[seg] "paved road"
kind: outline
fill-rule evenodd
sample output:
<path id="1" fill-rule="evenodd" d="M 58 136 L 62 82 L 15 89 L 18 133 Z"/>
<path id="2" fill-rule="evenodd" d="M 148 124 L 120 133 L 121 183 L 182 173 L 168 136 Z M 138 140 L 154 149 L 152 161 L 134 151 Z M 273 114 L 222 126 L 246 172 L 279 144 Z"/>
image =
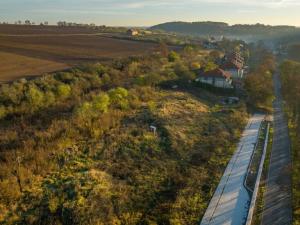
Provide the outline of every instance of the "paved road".
<path id="1" fill-rule="evenodd" d="M 265 116 L 261 114 L 256 114 L 251 117 L 245 130 L 235 153 L 230 161 L 218 186 L 202 220 L 201 225 L 240 225 L 244 224 L 248 213 L 251 197 L 244 186 L 244 181 L 250 161 L 257 139 L 261 123 Z"/>
<path id="2" fill-rule="evenodd" d="M 287 120 L 286 119 L 282 107 L 281 84 L 279 74 L 274 75 L 275 94 L 276 98 L 273 105 L 274 111 L 274 130 L 273 143 L 268 177 L 267 180 L 267 186 L 264 198 L 264 209 L 262 217 L 262 225 L 288 225 L 292 223 L 291 191 L 291 173 L 289 169 L 291 164 L 291 159 L 290 144 L 288 134 Z"/>

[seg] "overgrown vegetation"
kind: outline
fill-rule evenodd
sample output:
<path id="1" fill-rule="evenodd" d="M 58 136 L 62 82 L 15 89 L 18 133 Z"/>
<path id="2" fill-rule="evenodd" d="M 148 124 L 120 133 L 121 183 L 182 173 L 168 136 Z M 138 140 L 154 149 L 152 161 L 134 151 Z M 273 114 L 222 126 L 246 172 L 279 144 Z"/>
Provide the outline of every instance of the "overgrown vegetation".
<path id="1" fill-rule="evenodd" d="M 252 221 L 252 225 L 259 225 L 261 224 L 262 216 L 264 209 L 264 196 L 266 189 L 266 183 L 269 169 L 271 153 L 273 141 L 273 132 L 274 132 L 272 124 L 271 124 L 269 132 L 269 136 L 267 149 L 266 156 L 264 163 L 261 180 L 258 192 L 257 199 L 254 212 Z"/>
<path id="2" fill-rule="evenodd" d="M 282 63 L 281 68 L 282 90 L 286 104 L 285 105 L 289 119 L 289 124 L 290 136 L 292 143 L 292 170 L 293 200 L 293 207 L 294 211 L 293 220 L 293 224 L 297 225 L 300 224 L 300 192 L 299 188 L 300 184 L 300 157 L 299 153 L 300 139 L 300 116 L 299 118 L 300 108 L 299 100 L 300 94 L 300 73 L 299 75 L 300 67 L 300 63 L 292 61 L 286 61 Z"/>
<path id="3" fill-rule="evenodd" d="M 193 86 L 188 80 L 193 79 L 195 75 L 193 71 L 194 64 L 204 65 L 207 60 L 205 55 L 198 49 L 189 47 L 178 55 L 171 53 L 115 61 L 108 65 L 95 64 L 78 67 L 69 71 L 50 74 L 29 81 L 23 79 L 10 84 L 3 84 L 0 89 L 0 220 L 0 224 L 132 224 L 197 224 L 202 216 L 238 140 L 247 116 L 243 103 L 232 109 L 224 108 L 218 105 L 219 97 Z M 179 90 L 167 89 L 177 83 Z M 156 133 L 149 129 L 150 125 L 157 127 Z"/>

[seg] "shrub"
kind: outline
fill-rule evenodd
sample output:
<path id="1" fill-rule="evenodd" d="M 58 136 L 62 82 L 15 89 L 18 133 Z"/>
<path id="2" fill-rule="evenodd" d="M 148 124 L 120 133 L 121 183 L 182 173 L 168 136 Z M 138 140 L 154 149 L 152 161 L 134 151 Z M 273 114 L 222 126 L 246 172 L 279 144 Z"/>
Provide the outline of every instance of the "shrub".
<path id="1" fill-rule="evenodd" d="M 192 70 L 196 70 L 201 68 L 201 67 L 200 63 L 196 62 L 192 62 L 190 65 L 190 69 Z"/>
<path id="2" fill-rule="evenodd" d="M 56 79 L 65 83 L 71 83 L 75 81 L 75 78 L 74 73 L 68 72 L 59 72 L 61 73 L 57 73 L 55 77 Z"/>
<path id="3" fill-rule="evenodd" d="M 188 69 L 189 68 L 185 66 L 185 65 L 181 63 L 177 63 L 174 68 L 174 70 L 176 74 L 180 79 L 187 80 L 191 80 L 195 79 L 195 74 Z"/>
<path id="4" fill-rule="evenodd" d="M 31 86 L 26 93 L 26 98 L 28 103 L 31 108 L 30 110 L 33 111 L 43 106 L 44 100 L 44 96 L 43 92 L 42 92 L 35 86 Z"/>
<path id="5" fill-rule="evenodd" d="M 71 92 L 71 87 L 69 85 L 65 84 L 62 84 L 58 86 L 57 89 L 57 93 L 58 97 L 62 98 L 66 98 L 70 96 Z"/>
<path id="6" fill-rule="evenodd" d="M 76 109 L 76 115 L 80 118 L 84 119 L 88 119 L 92 117 L 93 117 L 92 104 L 89 102 L 84 102 L 81 106 Z"/>
<path id="7" fill-rule="evenodd" d="M 125 88 L 119 87 L 115 89 L 111 89 L 109 92 L 109 96 L 111 100 L 112 104 L 114 104 L 116 106 L 122 108 L 120 109 L 124 109 L 128 108 L 128 102 L 127 98 L 128 96 L 128 92 Z"/>
<path id="8" fill-rule="evenodd" d="M 110 74 L 104 73 L 102 77 L 102 81 L 104 85 L 109 85 L 111 81 L 111 79 L 109 75 Z"/>
<path id="9" fill-rule="evenodd" d="M 106 112 L 107 112 L 108 108 L 110 104 L 110 99 L 108 95 L 104 93 L 98 94 L 100 95 L 95 96 L 91 102 L 85 102 L 80 106 L 76 109 L 76 115 L 80 118 L 86 120 L 88 120 L 95 117 L 101 113 Z"/>
<path id="10" fill-rule="evenodd" d="M 7 115 L 7 111 L 5 107 L 4 106 L 0 106 L 0 119 L 2 119 Z"/>
<path id="11" fill-rule="evenodd" d="M 129 76 L 136 76 L 139 72 L 139 63 L 137 62 L 133 62 L 129 64 L 127 68 L 127 72 Z"/>
<path id="12" fill-rule="evenodd" d="M 170 62 L 174 62 L 180 59 L 180 58 L 179 54 L 175 53 L 177 52 L 171 51 L 168 56 L 169 63 Z"/>
<path id="13" fill-rule="evenodd" d="M 96 96 L 93 100 L 92 104 L 93 108 L 93 110 L 103 112 L 107 112 L 108 108 L 110 104 L 110 99 L 108 95 L 104 93 L 105 94 L 100 94 Z"/>
<path id="14" fill-rule="evenodd" d="M 54 96 L 53 92 L 49 91 L 47 91 L 44 96 L 44 102 L 45 106 L 50 106 L 54 104 L 56 100 L 55 95 Z"/>
<path id="15" fill-rule="evenodd" d="M 218 67 L 214 62 L 210 61 L 206 63 L 204 70 L 205 72 L 213 70 L 217 68 Z"/>
<path id="16" fill-rule="evenodd" d="M 15 83 L 11 85 L 7 84 L 2 85 L 0 89 L 0 102 L 2 102 L 6 104 L 13 104 L 15 105 L 20 104 L 21 100 L 23 96 L 23 89 L 24 85 L 21 83 L 19 83 L 15 82 Z"/>

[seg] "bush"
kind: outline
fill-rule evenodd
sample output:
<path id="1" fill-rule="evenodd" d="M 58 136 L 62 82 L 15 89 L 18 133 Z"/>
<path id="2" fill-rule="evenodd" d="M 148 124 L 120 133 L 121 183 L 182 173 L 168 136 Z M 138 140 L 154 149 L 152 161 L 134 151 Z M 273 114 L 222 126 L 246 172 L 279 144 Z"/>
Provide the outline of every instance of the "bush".
<path id="1" fill-rule="evenodd" d="M 198 62 L 192 62 L 190 65 L 190 69 L 192 70 L 196 70 L 201 68 L 201 64 Z"/>
<path id="2" fill-rule="evenodd" d="M 106 94 L 100 94 L 95 97 L 94 98 L 92 103 L 93 109 L 93 110 L 103 112 L 107 112 L 108 108 L 110 104 L 110 99 L 108 95 Z"/>
<path id="3" fill-rule="evenodd" d="M 92 104 L 89 102 L 84 102 L 81 106 L 76 109 L 76 114 L 79 118 L 84 119 L 88 119 L 92 117 L 94 117 L 94 113 L 92 109 L 93 109 Z"/>
<path id="4" fill-rule="evenodd" d="M 111 89 L 108 93 L 112 103 L 113 104 L 118 107 L 122 109 L 124 109 L 128 108 L 128 102 L 127 98 L 128 96 L 128 92 L 125 88 L 119 87 L 115 89 Z"/>
<path id="5" fill-rule="evenodd" d="M 66 98 L 70 96 L 71 92 L 71 87 L 69 85 L 65 84 L 62 84 L 58 86 L 57 89 L 57 93 L 58 97 L 62 98 Z"/>
<path id="6" fill-rule="evenodd" d="M 156 73 L 152 72 L 154 73 L 150 73 L 145 75 L 140 76 L 135 79 L 135 83 L 138 85 L 143 86 L 153 86 L 161 82 L 162 78 L 160 75 L 161 74 Z"/>
<path id="7" fill-rule="evenodd" d="M 7 111 L 5 107 L 4 106 L 0 106 L 0 119 L 4 119 L 2 118 L 6 117 L 7 113 Z"/>
<path id="8" fill-rule="evenodd" d="M 177 63 L 174 68 L 174 70 L 176 74 L 180 79 L 187 80 L 191 80 L 195 79 L 195 74 L 189 70 L 189 68 L 185 66 L 185 65 L 181 63 Z"/>
<path id="9" fill-rule="evenodd" d="M 61 72 L 57 74 L 56 75 L 56 79 L 61 81 L 65 83 L 71 83 L 75 81 L 75 77 L 73 73 L 69 72 Z"/>
<path id="10" fill-rule="evenodd" d="M 54 92 L 48 91 L 45 93 L 44 100 L 45 107 L 46 106 L 50 106 L 54 104 L 56 100 L 55 95 L 52 93 Z"/>
<path id="11" fill-rule="evenodd" d="M 110 99 L 108 95 L 104 93 L 102 93 L 96 96 L 95 96 L 91 102 L 84 102 L 81 106 L 76 109 L 76 115 L 83 119 L 87 119 L 87 120 L 95 117 L 101 113 L 106 112 L 107 112 L 108 108 L 110 104 Z"/>
<path id="12" fill-rule="evenodd" d="M 130 76 L 136 76 L 139 72 L 139 63 L 137 62 L 134 62 L 130 63 L 126 69 L 127 70 L 127 74 Z"/>
<path id="13" fill-rule="evenodd" d="M 171 51 L 168 56 L 169 63 L 170 62 L 174 62 L 180 59 L 180 58 L 179 54 L 175 53 L 177 52 Z"/>
<path id="14" fill-rule="evenodd" d="M 208 62 L 207 63 L 205 66 L 204 70 L 205 72 L 213 70 L 219 67 L 214 63 L 215 62 L 210 61 Z"/>
<path id="15" fill-rule="evenodd" d="M 33 111 L 37 109 L 38 109 L 43 106 L 44 102 L 44 96 L 43 92 L 42 92 L 35 86 L 30 86 L 26 94 L 26 97 L 28 104 L 29 102 L 30 110 Z"/>
<path id="16" fill-rule="evenodd" d="M 17 83 L 17 82 L 11 85 L 7 84 L 0 86 L 0 102 L 1 102 L 5 104 L 11 104 L 15 105 L 20 104 L 21 100 L 23 97 L 23 91 L 24 85 L 21 83 Z"/>

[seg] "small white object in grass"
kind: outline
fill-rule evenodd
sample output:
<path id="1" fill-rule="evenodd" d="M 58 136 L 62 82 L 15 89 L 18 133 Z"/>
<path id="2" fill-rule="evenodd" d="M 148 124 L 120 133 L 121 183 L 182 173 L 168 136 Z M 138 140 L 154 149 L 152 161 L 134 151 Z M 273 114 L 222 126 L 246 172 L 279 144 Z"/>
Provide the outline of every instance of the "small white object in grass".
<path id="1" fill-rule="evenodd" d="M 151 132 L 152 130 L 155 135 L 156 133 L 157 127 L 156 127 L 152 125 L 150 126 Z"/>

